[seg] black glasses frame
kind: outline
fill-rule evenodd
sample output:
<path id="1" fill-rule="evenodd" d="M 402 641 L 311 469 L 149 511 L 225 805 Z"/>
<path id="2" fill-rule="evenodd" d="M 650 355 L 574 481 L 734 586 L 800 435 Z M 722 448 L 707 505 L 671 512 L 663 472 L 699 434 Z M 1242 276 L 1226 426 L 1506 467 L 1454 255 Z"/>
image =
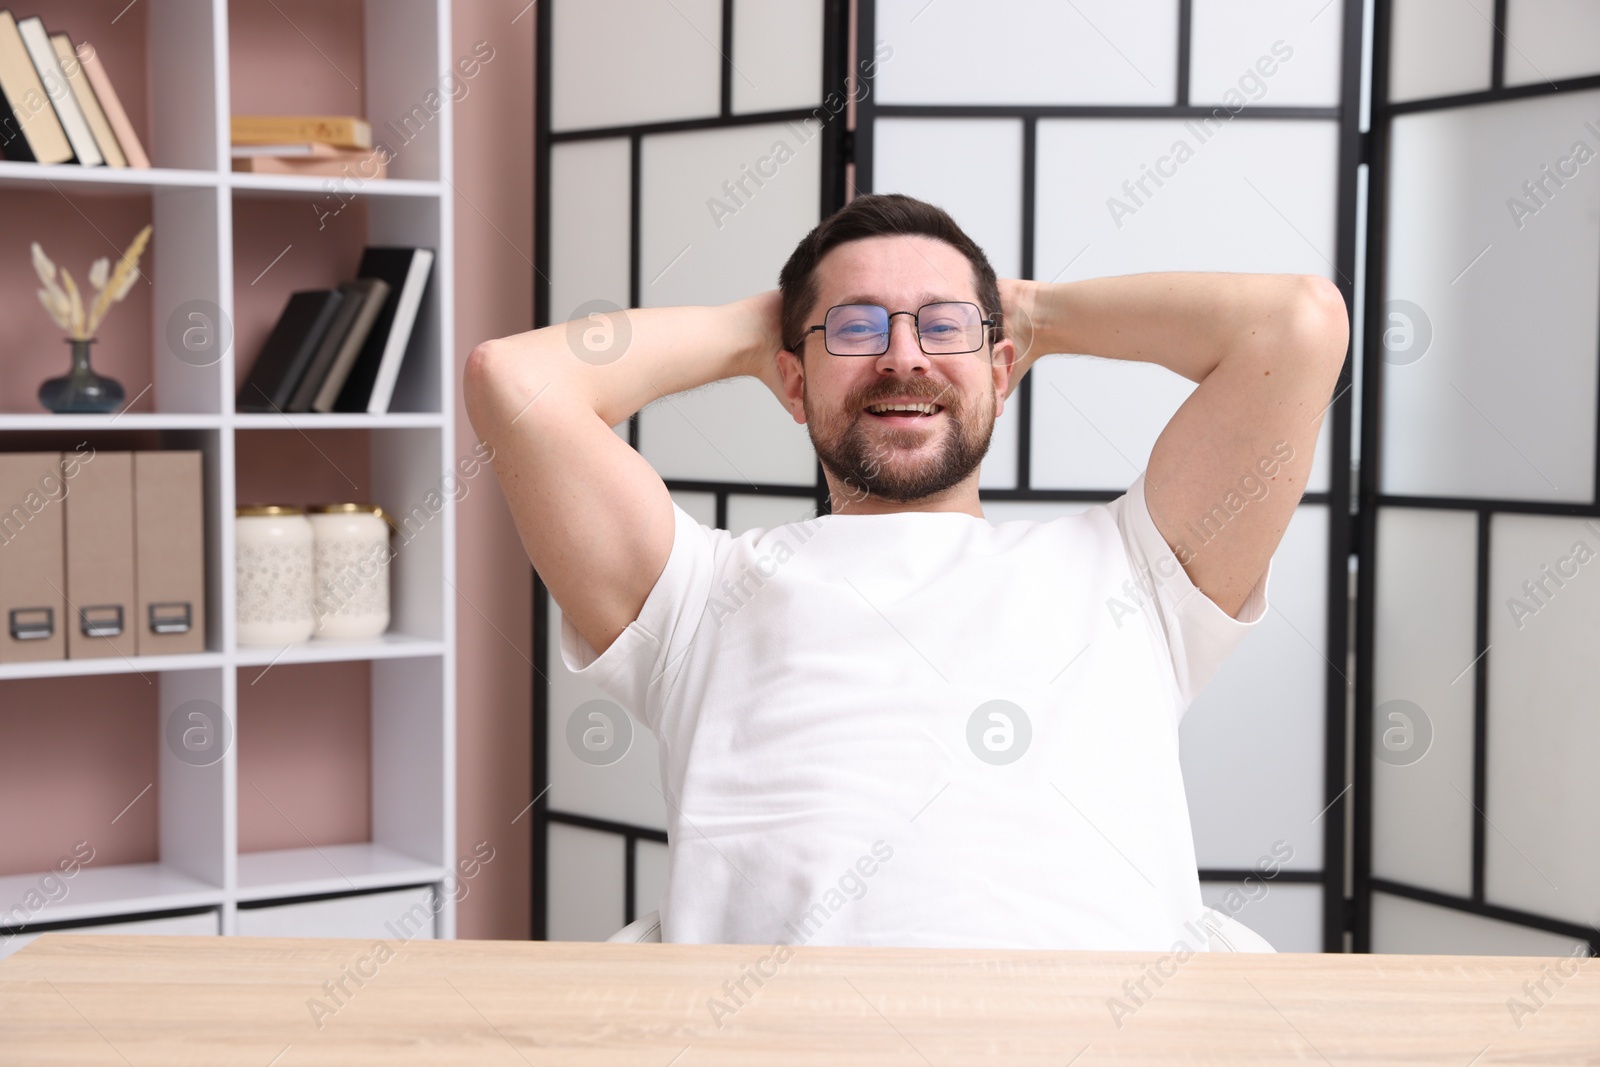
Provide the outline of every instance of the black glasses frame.
<path id="1" fill-rule="evenodd" d="M 877 358 L 887 353 L 892 337 L 892 319 L 900 315 L 910 315 L 913 319 L 913 328 L 920 350 L 929 356 L 968 354 L 982 350 L 987 341 L 987 337 L 974 348 L 960 351 L 929 352 L 923 344 L 919 324 L 921 311 L 928 307 L 951 304 L 963 304 L 974 308 L 982 315 L 984 310 L 973 301 L 933 301 L 920 306 L 915 312 L 906 310 L 890 312 L 884 305 L 856 303 L 832 305 L 825 314 L 824 323 L 808 327 L 802 336 L 802 346 L 813 332 L 826 329 L 826 319 L 835 309 L 849 307 L 878 307 L 886 312 L 888 323 L 884 336 L 884 348 L 877 352 L 838 353 L 827 347 L 826 336 L 824 332 L 824 345 L 829 354 L 846 358 Z M 996 312 L 989 317 L 977 320 L 980 326 L 991 328 L 999 325 L 1000 315 Z"/>

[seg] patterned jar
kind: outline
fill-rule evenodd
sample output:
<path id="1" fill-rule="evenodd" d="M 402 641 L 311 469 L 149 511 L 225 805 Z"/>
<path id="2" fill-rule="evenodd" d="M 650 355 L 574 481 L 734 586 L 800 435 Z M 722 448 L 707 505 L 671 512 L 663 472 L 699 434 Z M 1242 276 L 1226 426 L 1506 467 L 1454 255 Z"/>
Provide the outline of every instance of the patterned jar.
<path id="1" fill-rule="evenodd" d="M 313 592 L 313 533 L 311 524 L 299 506 L 254 504 L 236 508 L 236 561 L 237 645 L 242 646 L 282 646 L 305 642 L 312 634 L 315 622 Z"/>
<path id="2" fill-rule="evenodd" d="M 390 621 L 390 524 L 380 506 L 368 503 L 335 503 L 309 506 L 308 510 L 314 538 L 314 556 L 316 636 L 331 638 L 374 638 L 386 632 Z"/>

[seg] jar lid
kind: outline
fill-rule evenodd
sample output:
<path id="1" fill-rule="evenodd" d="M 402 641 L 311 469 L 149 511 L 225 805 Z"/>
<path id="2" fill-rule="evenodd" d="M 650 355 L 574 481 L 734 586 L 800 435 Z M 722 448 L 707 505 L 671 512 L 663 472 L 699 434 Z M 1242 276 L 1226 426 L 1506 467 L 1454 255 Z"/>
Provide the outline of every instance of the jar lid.
<path id="1" fill-rule="evenodd" d="M 304 509 L 294 505 L 264 504 L 249 504 L 237 506 L 236 511 L 237 517 L 258 516 L 270 516 L 299 515 L 304 513 Z"/>
<path id="2" fill-rule="evenodd" d="M 378 504 L 361 502 L 347 502 L 345 503 L 324 503 L 308 505 L 305 511 L 316 514 L 351 513 L 372 513 L 387 521 L 389 516 Z"/>

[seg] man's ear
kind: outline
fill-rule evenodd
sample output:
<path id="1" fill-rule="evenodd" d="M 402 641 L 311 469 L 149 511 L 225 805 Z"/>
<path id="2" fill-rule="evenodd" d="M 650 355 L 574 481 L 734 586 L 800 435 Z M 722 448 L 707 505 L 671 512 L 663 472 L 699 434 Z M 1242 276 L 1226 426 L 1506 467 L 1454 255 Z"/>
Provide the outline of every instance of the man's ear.
<path id="1" fill-rule="evenodd" d="M 1015 344 L 1009 337 L 994 343 L 992 347 L 991 369 L 996 397 L 996 418 L 1002 413 L 1005 400 L 1014 392 L 1020 378 L 1017 374 L 1017 352 Z"/>
<path id="2" fill-rule="evenodd" d="M 776 362 L 784 394 L 780 399 L 791 414 L 797 424 L 804 425 L 806 421 L 804 406 L 805 372 L 803 360 L 794 353 L 786 349 L 780 349 L 776 356 Z"/>

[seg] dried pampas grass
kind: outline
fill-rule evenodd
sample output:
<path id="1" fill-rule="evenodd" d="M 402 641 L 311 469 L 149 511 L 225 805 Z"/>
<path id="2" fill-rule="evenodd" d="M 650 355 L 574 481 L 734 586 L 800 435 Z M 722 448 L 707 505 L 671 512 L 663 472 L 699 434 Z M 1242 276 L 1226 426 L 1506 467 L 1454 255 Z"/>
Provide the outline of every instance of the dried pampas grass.
<path id="1" fill-rule="evenodd" d="M 138 234 L 112 270 L 107 256 L 96 260 L 88 273 L 88 280 L 94 292 L 93 298 L 86 306 L 81 292 L 69 272 L 55 265 L 36 242 L 32 242 L 33 265 L 43 287 L 38 292 L 40 303 L 72 340 L 92 339 L 112 306 L 122 300 L 140 275 L 137 264 L 151 236 L 152 226 L 146 225 Z"/>

